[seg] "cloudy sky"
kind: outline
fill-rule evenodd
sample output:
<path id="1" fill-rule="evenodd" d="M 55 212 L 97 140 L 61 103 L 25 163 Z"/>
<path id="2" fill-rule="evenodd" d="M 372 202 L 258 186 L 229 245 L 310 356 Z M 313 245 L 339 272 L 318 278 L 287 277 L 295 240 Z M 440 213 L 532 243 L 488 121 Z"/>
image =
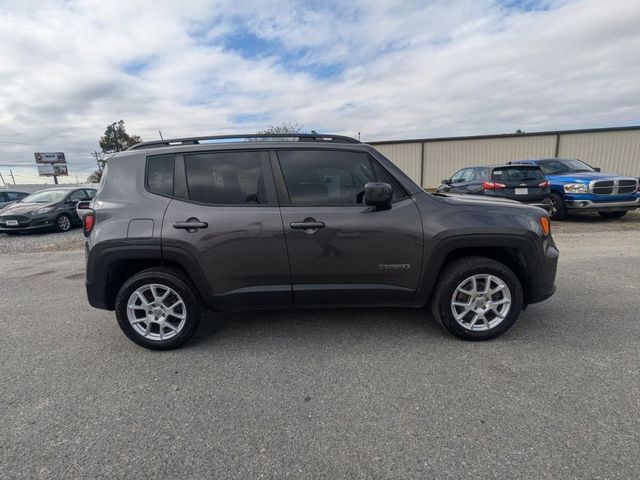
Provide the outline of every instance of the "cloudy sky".
<path id="1" fill-rule="evenodd" d="M 296 121 L 309 130 L 347 134 L 373 140 L 497 133 L 640 124 L 640 2 L 636 0 L 477 0 L 384 2 L 367 0 L 305 2 L 301 1 L 125 0 L 56 1 L 0 0 L 0 173 L 35 174 L 33 151 L 65 151 L 71 173 L 84 178 L 94 167 L 90 154 L 107 124 L 123 118 L 128 131 L 148 140 L 158 138 L 159 128 L 166 137 L 252 132 L 283 121 Z"/>

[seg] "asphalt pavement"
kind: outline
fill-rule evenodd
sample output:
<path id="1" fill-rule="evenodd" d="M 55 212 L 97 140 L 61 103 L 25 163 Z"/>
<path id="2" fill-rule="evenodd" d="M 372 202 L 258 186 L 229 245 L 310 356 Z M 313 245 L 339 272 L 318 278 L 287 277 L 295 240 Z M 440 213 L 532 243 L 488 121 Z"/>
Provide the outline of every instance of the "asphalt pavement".
<path id="1" fill-rule="evenodd" d="M 556 295 L 544 303 L 530 306 L 508 333 L 492 342 L 470 343 L 452 338 L 421 310 L 374 309 L 247 313 L 209 318 L 186 348 L 169 352 L 152 352 L 136 346 L 119 331 L 112 312 L 97 311 L 87 305 L 83 286 L 84 260 L 81 250 L 0 254 L 0 439 L 0 478 L 218 478 L 640 478 L 640 243 L 637 230 L 592 234 L 560 233 L 555 236 L 561 252 Z"/>

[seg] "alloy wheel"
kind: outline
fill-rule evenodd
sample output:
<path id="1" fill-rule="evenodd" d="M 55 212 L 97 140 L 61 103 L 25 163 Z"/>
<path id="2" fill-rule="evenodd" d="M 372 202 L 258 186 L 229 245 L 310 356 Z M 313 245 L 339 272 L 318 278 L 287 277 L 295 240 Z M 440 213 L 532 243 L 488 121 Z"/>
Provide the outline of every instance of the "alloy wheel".
<path id="1" fill-rule="evenodd" d="M 508 314 L 511 306 L 511 293 L 506 283 L 496 275 L 478 274 L 467 278 L 460 283 L 454 292 L 451 301 L 451 308 L 454 318 L 459 325 L 470 331 L 486 331 L 494 328 L 502 322 Z"/>
<path id="2" fill-rule="evenodd" d="M 71 223 L 70 218 L 65 215 L 63 215 L 58 218 L 58 226 L 61 231 L 67 231 L 71 228 Z"/>
<path id="3" fill-rule="evenodd" d="M 183 329 L 186 323 L 187 313 L 184 301 L 176 291 L 164 285 L 158 284 L 147 284 L 140 287 L 131 294 L 127 303 L 127 318 L 135 332 L 144 338 L 155 341 L 165 341 L 178 335 Z"/>

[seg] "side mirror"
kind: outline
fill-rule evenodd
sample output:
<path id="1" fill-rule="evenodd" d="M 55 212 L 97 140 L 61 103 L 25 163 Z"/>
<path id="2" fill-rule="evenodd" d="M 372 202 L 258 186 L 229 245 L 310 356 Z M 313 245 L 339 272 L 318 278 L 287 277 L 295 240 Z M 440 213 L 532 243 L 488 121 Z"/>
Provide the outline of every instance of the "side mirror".
<path id="1" fill-rule="evenodd" d="M 594 167 L 594 171 L 597 172 L 601 172 L 601 168 L 599 167 Z"/>
<path id="2" fill-rule="evenodd" d="M 381 182 L 370 182 L 365 185 L 364 194 L 364 200 L 366 205 L 373 206 L 378 210 L 387 210 L 391 208 L 391 203 L 393 192 L 391 185 Z"/>
<path id="3" fill-rule="evenodd" d="M 88 200 L 84 200 L 86 201 L 79 201 L 76 206 L 77 209 L 79 210 L 83 210 L 90 209 L 90 203 L 92 203 Z"/>
<path id="4" fill-rule="evenodd" d="M 451 180 L 449 179 L 444 179 L 440 182 L 445 185 L 449 185 L 451 184 Z"/>

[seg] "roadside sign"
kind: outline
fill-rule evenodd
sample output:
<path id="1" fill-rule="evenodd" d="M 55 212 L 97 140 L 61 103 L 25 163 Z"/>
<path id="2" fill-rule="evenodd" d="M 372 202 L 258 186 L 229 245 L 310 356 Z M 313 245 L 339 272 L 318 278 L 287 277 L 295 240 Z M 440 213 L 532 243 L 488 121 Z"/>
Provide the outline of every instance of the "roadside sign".
<path id="1" fill-rule="evenodd" d="M 34 152 L 36 163 L 39 164 L 66 164 L 66 160 L 64 152 Z"/>

